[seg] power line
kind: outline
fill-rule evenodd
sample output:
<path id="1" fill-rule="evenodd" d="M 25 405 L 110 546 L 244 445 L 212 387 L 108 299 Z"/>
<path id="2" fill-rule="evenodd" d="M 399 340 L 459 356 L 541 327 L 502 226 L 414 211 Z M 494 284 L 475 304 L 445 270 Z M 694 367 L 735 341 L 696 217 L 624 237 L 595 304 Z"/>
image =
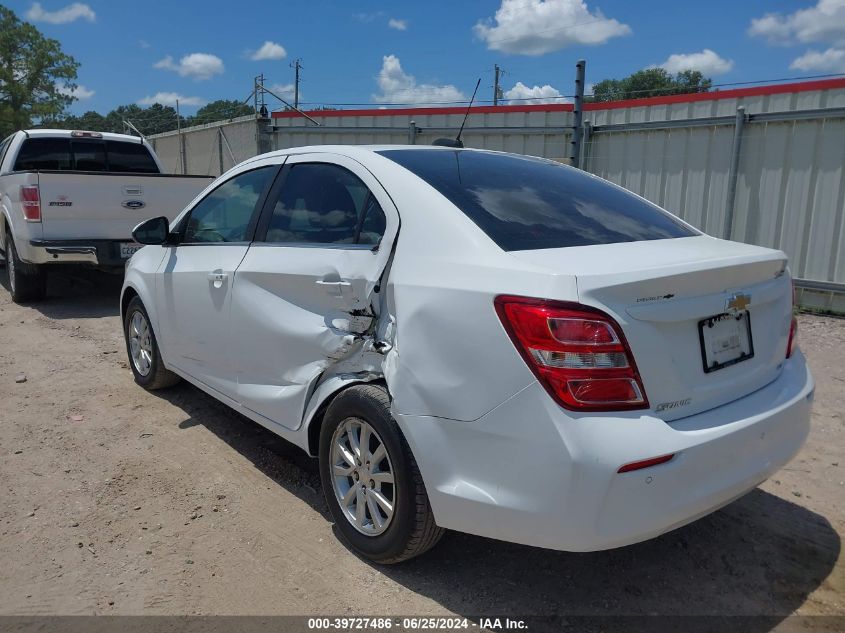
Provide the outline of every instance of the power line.
<path id="1" fill-rule="evenodd" d="M 424 101 L 375 103 L 371 102 L 336 102 L 324 101 L 300 102 L 300 106 L 312 106 L 365 107 L 371 108 L 382 107 L 445 106 L 459 106 L 468 104 L 469 100 L 455 100 L 451 101 Z M 709 89 L 698 94 L 711 94 L 722 88 L 759 85 L 775 83 L 794 82 L 844 77 L 845 73 L 830 73 L 807 76 L 789 77 L 737 82 L 725 82 L 711 85 Z M 133 114 L 134 122 L 145 134 L 149 128 L 164 121 L 174 121 L 175 111 L 149 116 L 145 114 L 151 108 L 142 108 L 137 117 Z M 237 106 L 226 106 L 204 111 L 200 124 L 216 122 L 237 116 Z M 551 99 L 561 100 L 574 98 L 574 95 L 562 95 L 554 97 L 529 97 L 509 100 L 516 103 L 537 102 L 547 102 Z M 658 92 L 665 92 L 665 88 L 633 90 L 627 93 L 645 96 Z M 495 104 L 495 100 L 475 100 L 478 105 Z M 191 124 L 194 117 L 186 117 L 186 123 Z M 78 120 L 82 116 L 71 115 Z M 247 101 L 254 96 L 250 94 Z M 106 119 L 108 115 L 101 115 Z"/>
<path id="2" fill-rule="evenodd" d="M 429 105 L 467 105 L 469 100 L 454 100 L 452 101 L 424 101 L 402 102 L 330 102 L 326 101 L 316 102 L 303 102 L 302 105 L 345 106 L 393 107 Z M 750 85 L 759 85 L 775 83 L 794 82 L 830 78 L 845 77 L 845 73 L 831 73 L 818 75 L 795 77 L 779 78 L 738 82 L 727 82 L 716 84 L 711 84 L 709 88 L 700 92 L 700 94 L 710 94 L 718 91 L 713 89 Z M 527 97 L 519 99 L 514 99 L 511 101 L 539 101 L 552 99 L 574 98 L 574 95 L 564 95 L 552 97 Z M 666 92 L 667 88 L 655 88 L 630 91 L 626 94 L 651 94 L 657 92 Z M 493 100 L 476 100 L 475 103 L 493 103 Z M 697 94 L 692 91 L 687 93 L 679 92 L 673 94 Z"/>

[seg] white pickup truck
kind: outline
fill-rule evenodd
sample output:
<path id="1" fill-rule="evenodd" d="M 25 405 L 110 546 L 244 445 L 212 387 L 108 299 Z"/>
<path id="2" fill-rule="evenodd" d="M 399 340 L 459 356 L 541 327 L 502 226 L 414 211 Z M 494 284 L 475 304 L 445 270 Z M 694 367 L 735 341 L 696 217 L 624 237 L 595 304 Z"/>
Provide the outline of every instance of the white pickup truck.
<path id="1" fill-rule="evenodd" d="M 87 264 L 103 268 L 122 269 L 126 260 L 141 246 L 132 240 L 131 231 L 137 224 L 152 217 L 165 216 L 172 219 L 214 179 L 210 176 L 163 175 L 158 158 L 145 140 L 132 136 L 106 133 L 44 129 L 17 132 L 0 143 L 0 248 L 6 261 L 12 298 L 16 302 L 40 300 L 45 294 L 47 269 L 58 264 Z"/>

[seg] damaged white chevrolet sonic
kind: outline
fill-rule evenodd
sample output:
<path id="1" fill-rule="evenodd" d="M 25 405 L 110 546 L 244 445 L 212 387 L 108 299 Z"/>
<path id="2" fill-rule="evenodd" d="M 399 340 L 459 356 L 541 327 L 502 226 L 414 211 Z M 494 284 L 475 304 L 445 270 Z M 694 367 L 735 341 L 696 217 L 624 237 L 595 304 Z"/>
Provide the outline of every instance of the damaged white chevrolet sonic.
<path id="1" fill-rule="evenodd" d="M 617 547 L 648 539 L 701 517 L 747 493 L 791 459 L 807 437 L 814 384 L 796 341 L 791 282 L 784 253 L 710 237 L 634 194 L 581 171 L 541 159 L 502 153 L 439 147 L 321 147 L 285 150 L 252 158 L 219 177 L 171 224 L 159 217 L 137 226 L 134 237 L 145 245 L 128 264 L 120 306 L 135 381 L 149 390 L 169 386 L 181 377 L 318 458 L 326 501 L 342 536 L 359 555 L 384 564 L 402 561 L 430 549 L 447 529 L 558 550 L 586 551 Z"/>

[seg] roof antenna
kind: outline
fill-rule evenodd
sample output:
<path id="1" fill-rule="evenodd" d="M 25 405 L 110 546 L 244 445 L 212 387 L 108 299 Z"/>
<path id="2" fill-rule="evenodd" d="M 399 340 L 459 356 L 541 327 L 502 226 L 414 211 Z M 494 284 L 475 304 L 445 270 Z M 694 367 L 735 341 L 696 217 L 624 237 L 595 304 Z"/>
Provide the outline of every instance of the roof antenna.
<path id="1" fill-rule="evenodd" d="M 462 133 L 475 97 L 480 84 L 481 78 L 479 78 L 474 91 L 458 133 L 455 139 L 447 138 L 440 138 L 435 140 L 432 144 L 436 146 L 452 147 L 457 148 L 463 148 L 464 145 L 461 139 Z"/>

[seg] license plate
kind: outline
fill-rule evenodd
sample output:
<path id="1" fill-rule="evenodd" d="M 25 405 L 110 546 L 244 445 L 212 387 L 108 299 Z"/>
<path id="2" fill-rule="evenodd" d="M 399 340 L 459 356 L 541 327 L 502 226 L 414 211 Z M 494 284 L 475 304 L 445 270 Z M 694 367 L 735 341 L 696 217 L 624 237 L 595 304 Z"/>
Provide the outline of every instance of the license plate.
<path id="1" fill-rule="evenodd" d="M 709 373 L 752 358 L 754 354 L 749 311 L 740 311 L 736 313 L 727 313 L 713 316 L 698 322 L 704 373 Z"/>
<path id="2" fill-rule="evenodd" d="M 133 243 L 120 243 L 120 257 L 126 259 L 131 257 L 132 255 L 143 247 L 143 245 L 132 242 Z"/>

